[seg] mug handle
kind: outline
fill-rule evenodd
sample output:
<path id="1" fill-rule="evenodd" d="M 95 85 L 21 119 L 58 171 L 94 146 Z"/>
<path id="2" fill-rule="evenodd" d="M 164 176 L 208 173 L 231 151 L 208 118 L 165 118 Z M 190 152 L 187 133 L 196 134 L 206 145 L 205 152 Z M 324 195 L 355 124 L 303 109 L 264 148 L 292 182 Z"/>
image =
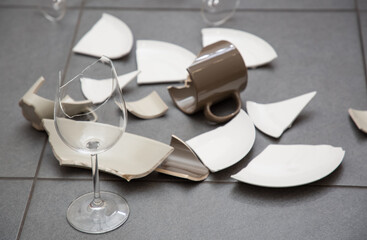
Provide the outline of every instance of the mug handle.
<path id="1" fill-rule="evenodd" d="M 212 103 L 207 103 L 204 109 L 204 114 L 207 119 L 214 122 L 221 123 L 229 121 L 231 119 L 238 114 L 241 109 L 241 100 L 239 92 L 236 91 L 231 94 L 236 101 L 237 108 L 236 109 L 234 112 L 229 114 L 225 116 L 218 116 L 212 113 L 211 108 L 211 106 L 214 104 Z"/>

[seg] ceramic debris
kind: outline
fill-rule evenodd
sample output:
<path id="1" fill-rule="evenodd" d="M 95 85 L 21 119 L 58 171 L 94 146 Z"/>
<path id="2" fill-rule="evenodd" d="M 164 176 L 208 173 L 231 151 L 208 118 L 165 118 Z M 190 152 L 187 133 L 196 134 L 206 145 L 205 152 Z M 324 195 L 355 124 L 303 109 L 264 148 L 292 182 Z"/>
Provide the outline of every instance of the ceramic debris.
<path id="1" fill-rule="evenodd" d="M 142 71 L 137 80 L 138 84 L 166 83 L 167 82 L 177 82 L 184 81 L 187 76 L 186 68 L 194 61 L 195 57 L 193 53 L 182 47 L 171 43 L 151 40 L 138 40 L 137 43 L 136 54 L 138 70 Z"/>
<path id="2" fill-rule="evenodd" d="M 53 119 L 54 111 L 54 101 L 47 99 L 37 95 L 37 92 L 44 82 L 46 80 L 42 77 L 40 77 L 19 101 L 19 105 L 22 109 L 22 114 L 27 120 L 31 122 L 33 128 L 40 130 L 44 130 L 42 119 Z M 63 101 L 69 103 L 65 105 L 67 107 L 69 112 L 73 113 L 77 113 L 82 112 L 91 105 L 91 101 L 82 101 L 74 102 L 71 98 L 63 99 Z"/>
<path id="3" fill-rule="evenodd" d="M 282 101 L 268 104 L 261 104 L 247 100 L 246 104 L 247 112 L 257 128 L 264 133 L 275 138 L 279 138 L 287 128 L 290 128 L 293 122 L 304 108 L 316 94 L 315 91 L 303 95 Z"/>
<path id="4" fill-rule="evenodd" d="M 236 117 L 224 125 L 213 130 L 202 134 L 191 139 L 186 142 L 197 155 L 204 165 L 209 168 L 211 172 L 216 172 L 231 166 L 244 158 L 251 149 L 255 141 L 255 128 L 251 120 L 245 112 L 241 110 Z"/>
<path id="5" fill-rule="evenodd" d="M 73 49 L 73 52 L 87 55 L 95 57 L 100 57 L 105 56 L 111 59 L 117 59 L 122 57 L 126 55 L 131 51 L 133 44 L 133 35 L 129 27 L 124 22 L 117 18 L 109 14 L 103 13 L 101 18 L 96 23 L 78 42 Z"/>
<path id="6" fill-rule="evenodd" d="M 103 79 L 99 80 L 87 78 L 80 78 L 82 91 L 85 97 L 90 100 L 94 103 L 100 103 L 104 101 L 110 96 L 111 92 L 111 83 L 112 79 Z M 118 76 L 118 82 L 121 90 L 130 82 L 141 72 L 137 70 L 123 75 Z"/>
<path id="7" fill-rule="evenodd" d="M 99 170 L 118 176 L 127 180 L 144 177 L 150 173 L 166 159 L 173 150 L 172 147 L 157 141 L 125 132 L 118 142 L 108 151 L 99 154 Z M 53 120 L 48 119 L 44 119 L 43 122 L 46 130 L 49 136 L 49 140 L 54 154 L 60 165 L 71 166 L 85 168 L 91 168 L 90 154 L 83 154 L 73 150 L 64 143 L 58 135 L 55 128 Z M 94 122 L 85 122 L 85 124 L 99 124 Z M 71 129 L 71 131 L 75 131 L 77 135 L 78 129 Z"/>
<path id="8" fill-rule="evenodd" d="M 233 178 L 246 183 L 259 186 L 270 187 L 290 187 L 302 185 L 316 181 L 328 175 L 336 169 L 341 163 L 346 152 L 341 148 L 328 145 L 269 145 L 266 149 L 255 158 L 243 169 L 238 173 L 232 176 Z"/>
<path id="9" fill-rule="evenodd" d="M 241 54 L 248 68 L 255 68 L 269 63 L 277 58 L 277 54 L 271 45 L 264 40 L 253 34 L 246 32 L 238 30 L 225 28 L 203 28 L 202 31 L 202 43 L 204 47 L 218 41 L 222 40 L 226 40 L 232 43 L 237 47 Z"/>
<path id="10" fill-rule="evenodd" d="M 156 118 L 162 116 L 167 112 L 168 108 L 168 107 L 165 103 L 160 97 L 156 91 L 153 91 L 152 93 L 145 97 L 137 101 L 131 102 L 126 102 L 126 107 L 129 112 L 138 117 L 144 119 L 149 119 Z"/>
<path id="11" fill-rule="evenodd" d="M 350 108 L 351 109 L 348 109 L 349 114 L 352 119 L 358 128 L 360 130 L 366 133 L 367 133 L 367 111 L 358 110 Z"/>
<path id="12" fill-rule="evenodd" d="M 209 170 L 203 165 L 196 155 L 192 150 L 184 141 L 180 139 L 176 136 L 172 135 L 171 140 L 170 146 L 171 146 L 175 149 L 160 166 L 155 170 L 158 172 L 182 178 L 188 179 L 194 181 L 201 181 L 207 178 L 209 174 Z"/>

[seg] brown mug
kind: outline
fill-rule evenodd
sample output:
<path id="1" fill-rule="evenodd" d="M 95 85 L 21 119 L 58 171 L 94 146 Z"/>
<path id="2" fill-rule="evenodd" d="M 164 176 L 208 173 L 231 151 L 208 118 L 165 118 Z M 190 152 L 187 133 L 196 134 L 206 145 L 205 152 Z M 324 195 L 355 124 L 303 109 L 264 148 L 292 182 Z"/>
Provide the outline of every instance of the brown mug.
<path id="1" fill-rule="evenodd" d="M 235 46 L 231 43 L 227 41 L 219 41 L 203 48 L 193 63 L 187 70 L 189 74 L 184 86 L 178 87 L 168 87 L 168 91 L 176 106 L 182 111 L 187 114 L 192 114 L 204 108 L 204 114 L 208 120 L 219 123 L 228 121 L 236 115 L 241 110 L 241 105 L 240 92 L 244 90 L 247 84 L 247 68 L 241 55 Z M 230 97 L 234 98 L 236 103 L 236 108 L 234 112 L 224 116 L 218 116 L 213 113 L 211 109 L 212 105 Z"/>

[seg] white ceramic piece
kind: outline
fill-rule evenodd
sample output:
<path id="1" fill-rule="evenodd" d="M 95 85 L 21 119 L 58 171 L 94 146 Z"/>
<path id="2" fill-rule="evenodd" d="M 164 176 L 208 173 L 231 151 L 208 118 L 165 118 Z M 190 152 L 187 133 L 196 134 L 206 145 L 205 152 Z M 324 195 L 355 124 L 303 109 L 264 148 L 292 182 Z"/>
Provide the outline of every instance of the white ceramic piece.
<path id="1" fill-rule="evenodd" d="M 160 41 L 146 40 L 137 40 L 136 56 L 138 69 L 142 71 L 137 80 L 138 84 L 144 84 L 161 83 L 183 81 L 187 78 L 186 68 L 192 64 L 196 57 L 193 53 L 184 48 L 174 44 Z"/>
<path id="2" fill-rule="evenodd" d="M 341 163 L 346 152 L 341 148 L 328 145 L 269 145 L 266 149 L 255 158 L 243 169 L 238 173 L 232 176 L 231 177 L 240 181 L 254 185 L 268 187 L 292 187 L 310 183 L 318 180 L 328 175 L 336 169 Z"/>
<path id="3" fill-rule="evenodd" d="M 350 108 L 351 109 L 348 109 L 349 114 L 352 119 L 358 128 L 360 130 L 366 133 L 367 133 L 367 111 L 358 110 Z"/>
<path id="4" fill-rule="evenodd" d="M 209 168 L 211 172 L 216 172 L 233 165 L 245 157 L 252 147 L 255 140 L 255 128 L 251 120 L 243 110 L 241 110 L 236 117 L 226 124 L 211 131 L 202 134 L 187 141 L 187 143 L 194 151 L 205 165 Z"/>
<path id="5" fill-rule="evenodd" d="M 230 42 L 234 44 L 241 54 L 247 67 L 250 68 L 255 68 L 259 66 L 264 65 L 272 61 L 277 58 L 277 54 L 271 45 L 264 40 L 250 33 L 238 30 L 225 28 L 203 28 L 202 31 L 202 43 L 204 47 L 213 43 L 217 42 L 221 40 L 225 40 Z"/>
<path id="6" fill-rule="evenodd" d="M 111 59 L 117 59 L 122 57 L 126 55 L 131 51 L 133 44 L 133 35 L 130 29 L 124 22 L 117 18 L 109 14 L 103 13 L 100 19 L 80 40 L 73 49 L 73 52 L 92 56 L 96 57 L 100 57 L 105 56 Z"/>
<path id="7" fill-rule="evenodd" d="M 150 173 L 166 159 L 173 150 L 172 147 L 157 141 L 125 132 L 116 144 L 112 148 L 105 152 L 99 154 L 99 170 L 116 175 L 129 181 L 131 179 L 144 177 Z M 73 150 L 64 143 L 59 136 L 56 131 L 53 120 L 45 119 L 43 121 L 46 130 L 49 136 L 49 141 L 52 147 L 54 155 L 61 165 L 71 166 L 85 168 L 91 168 L 90 154 L 83 154 Z M 81 129 L 83 129 L 80 122 L 76 126 L 70 123 L 70 131 L 75 132 L 76 137 L 83 134 Z M 100 123 L 90 122 L 85 122 L 81 124 L 91 125 L 97 127 L 101 127 Z M 103 127 L 107 131 L 111 126 L 104 125 Z"/>
<path id="8" fill-rule="evenodd" d="M 303 109 L 316 94 L 315 91 L 303 95 L 282 101 L 268 104 L 261 104 L 247 100 L 246 105 L 247 111 L 250 117 L 258 129 L 266 134 L 275 138 L 279 138 L 286 129 L 291 127 L 291 125 Z"/>
<path id="9" fill-rule="evenodd" d="M 47 99 L 37 95 L 37 92 L 44 82 L 46 80 L 42 77 L 40 77 L 19 101 L 19 105 L 22 109 L 22 114 L 27 120 L 31 122 L 32 127 L 40 131 L 44 130 L 42 119 L 53 119 L 54 113 L 54 101 Z M 68 109 L 69 113 L 77 113 L 82 112 L 88 108 L 92 104 L 90 100 L 84 101 L 75 101 L 68 96 L 67 98 L 63 99 L 63 103 L 69 103 L 64 106 Z M 97 117 L 95 114 L 95 118 Z"/>
<path id="10" fill-rule="evenodd" d="M 111 83 L 112 79 L 106 79 L 98 80 L 87 78 L 80 78 L 82 91 L 85 97 L 90 100 L 94 103 L 100 103 L 106 100 L 110 95 L 112 90 Z M 141 72 L 138 70 L 122 75 L 118 76 L 118 82 L 121 90 L 139 74 Z"/>
<path id="11" fill-rule="evenodd" d="M 196 155 L 192 150 L 184 141 L 180 139 L 176 136 L 172 135 L 171 140 L 170 146 L 174 147 L 174 151 L 167 158 L 156 170 L 158 172 L 182 178 L 188 179 L 194 181 L 201 181 L 207 178 L 209 174 L 209 170 L 203 165 Z"/>
<path id="12" fill-rule="evenodd" d="M 137 101 L 131 102 L 126 102 L 126 107 L 129 112 L 140 118 L 145 119 L 149 119 L 156 118 L 162 116 L 167 112 L 168 108 L 168 107 L 165 103 L 160 97 L 156 91 L 153 91 L 152 93 L 145 97 Z"/>

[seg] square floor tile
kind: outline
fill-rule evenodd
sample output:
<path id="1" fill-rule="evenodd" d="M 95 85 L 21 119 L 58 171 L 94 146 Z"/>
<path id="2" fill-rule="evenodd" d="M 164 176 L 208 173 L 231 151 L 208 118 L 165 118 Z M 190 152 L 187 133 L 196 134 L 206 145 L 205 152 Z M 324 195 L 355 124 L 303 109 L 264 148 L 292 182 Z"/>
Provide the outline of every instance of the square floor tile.
<path id="1" fill-rule="evenodd" d="M 2 203 L 0 206 L 0 225 L 1 239 L 8 240 L 16 239 L 19 229 L 24 213 L 28 199 L 32 183 L 32 180 L 0 180 L 0 198 Z"/>
<path id="2" fill-rule="evenodd" d="M 358 4 L 358 8 L 361 10 L 367 10 L 367 2 L 364 0 L 357 0 Z"/>

